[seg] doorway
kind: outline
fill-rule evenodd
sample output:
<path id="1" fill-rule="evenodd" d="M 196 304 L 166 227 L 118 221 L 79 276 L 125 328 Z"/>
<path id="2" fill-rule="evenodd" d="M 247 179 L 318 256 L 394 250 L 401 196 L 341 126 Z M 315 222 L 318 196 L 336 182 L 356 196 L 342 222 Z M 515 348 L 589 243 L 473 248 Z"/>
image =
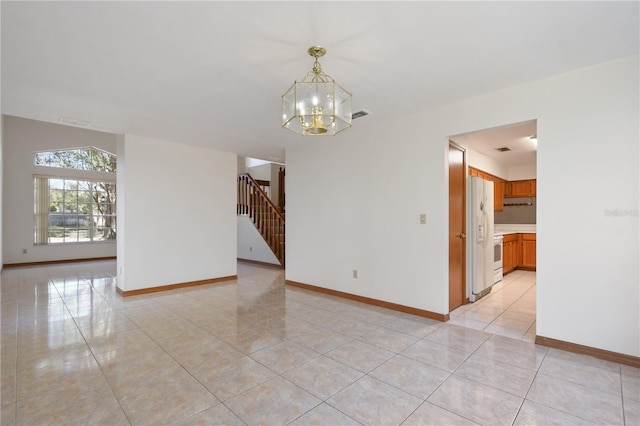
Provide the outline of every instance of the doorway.
<path id="1" fill-rule="evenodd" d="M 466 150 L 465 182 L 467 175 L 493 182 L 494 192 L 493 224 L 496 228 L 489 231 L 503 236 L 502 264 L 492 264 L 494 272 L 502 270 L 504 274 L 496 274 L 491 291 L 473 303 L 455 307 L 456 303 L 450 299 L 450 323 L 523 340 L 534 341 L 536 333 L 536 258 L 537 234 L 536 230 L 537 192 L 537 120 L 522 122 L 450 137 L 449 148 L 451 154 L 451 142 Z M 453 220 L 450 215 L 450 245 L 452 240 Z M 450 211 L 455 205 L 455 200 L 449 199 Z M 450 261 L 450 275 L 453 266 Z M 466 287 L 471 286 L 467 279 Z M 470 294 L 467 289 L 466 298 Z M 450 295 L 452 290 L 450 281 Z"/>
<path id="2" fill-rule="evenodd" d="M 466 302 L 466 230 L 466 198 L 465 193 L 466 171 L 466 150 L 450 140 L 448 161 L 449 165 L 449 311 L 453 310 Z"/>

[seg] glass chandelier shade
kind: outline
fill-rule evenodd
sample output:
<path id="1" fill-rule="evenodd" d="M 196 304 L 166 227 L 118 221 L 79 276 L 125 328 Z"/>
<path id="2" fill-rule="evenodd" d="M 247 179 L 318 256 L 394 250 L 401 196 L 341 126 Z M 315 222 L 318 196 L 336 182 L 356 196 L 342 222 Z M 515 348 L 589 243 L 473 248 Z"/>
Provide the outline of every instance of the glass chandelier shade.
<path id="1" fill-rule="evenodd" d="M 339 85 L 329 76 L 323 72 L 317 59 L 327 53 L 323 47 L 315 46 L 308 49 L 308 53 L 315 58 L 313 69 L 305 75 L 301 82 L 296 81 L 282 97 L 283 119 L 283 127 L 300 134 L 317 136 L 322 135 L 334 135 L 350 127 L 352 120 L 351 94 Z"/>

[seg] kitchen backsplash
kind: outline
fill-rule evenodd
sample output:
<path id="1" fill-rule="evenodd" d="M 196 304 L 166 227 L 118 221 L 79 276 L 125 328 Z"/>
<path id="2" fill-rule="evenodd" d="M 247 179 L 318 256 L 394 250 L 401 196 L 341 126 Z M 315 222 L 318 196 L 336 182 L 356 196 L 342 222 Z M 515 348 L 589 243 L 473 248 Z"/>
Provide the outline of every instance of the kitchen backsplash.
<path id="1" fill-rule="evenodd" d="M 503 212 L 494 212 L 494 224 L 536 224 L 536 197 L 525 197 L 523 198 L 505 198 Z"/>

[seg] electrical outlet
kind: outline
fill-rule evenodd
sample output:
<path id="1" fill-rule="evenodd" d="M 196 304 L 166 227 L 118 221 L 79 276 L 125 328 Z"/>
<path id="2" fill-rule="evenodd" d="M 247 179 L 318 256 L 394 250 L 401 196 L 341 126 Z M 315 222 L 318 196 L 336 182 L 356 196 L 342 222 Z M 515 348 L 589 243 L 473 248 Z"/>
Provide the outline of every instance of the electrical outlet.
<path id="1" fill-rule="evenodd" d="M 249 249 L 250 252 L 252 252 L 252 246 L 250 246 Z"/>
<path id="2" fill-rule="evenodd" d="M 25 248 L 26 249 L 22 249 L 22 254 L 27 254 L 27 249 Z"/>
<path id="3" fill-rule="evenodd" d="M 420 214 L 420 224 L 426 224 L 427 219 L 426 214 Z"/>
<path id="4" fill-rule="evenodd" d="M 353 270 L 353 278 L 356 279 L 358 278 L 358 272 L 357 270 Z"/>

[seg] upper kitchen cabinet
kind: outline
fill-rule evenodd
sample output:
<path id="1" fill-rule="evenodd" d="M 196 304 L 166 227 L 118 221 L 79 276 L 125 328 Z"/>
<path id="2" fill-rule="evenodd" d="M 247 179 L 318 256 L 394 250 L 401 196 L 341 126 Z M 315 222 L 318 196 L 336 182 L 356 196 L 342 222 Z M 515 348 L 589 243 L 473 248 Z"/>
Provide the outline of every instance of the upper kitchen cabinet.
<path id="1" fill-rule="evenodd" d="M 505 181 L 501 179 L 493 179 L 494 185 L 494 211 L 503 211 L 504 207 Z"/>
<path id="2" fill-rule="evenodd" d="M 508 198 L 511 197 L 513 198 L 518 197 L 531 197 L 536 196 L 536 179 L 529 179 L 527 180 L 509 181 L 506 185 L 505 195 L 504 196 Z"/>

